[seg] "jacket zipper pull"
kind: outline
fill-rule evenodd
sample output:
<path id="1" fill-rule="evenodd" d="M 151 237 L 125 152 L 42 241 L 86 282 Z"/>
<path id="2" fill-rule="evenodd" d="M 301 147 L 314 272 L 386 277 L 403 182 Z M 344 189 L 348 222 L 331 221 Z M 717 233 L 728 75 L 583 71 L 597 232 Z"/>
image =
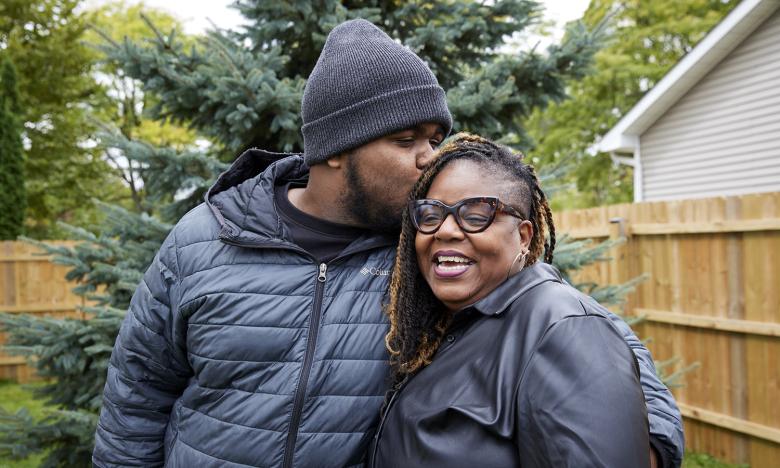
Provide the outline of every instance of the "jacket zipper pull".
<path id="1" fill-rule="evenodd" d="M 325 263 L 321 263 L 319 266 L 319 272 L 318 281 L 324 283 L 326 280 L 327 265 Z"/>

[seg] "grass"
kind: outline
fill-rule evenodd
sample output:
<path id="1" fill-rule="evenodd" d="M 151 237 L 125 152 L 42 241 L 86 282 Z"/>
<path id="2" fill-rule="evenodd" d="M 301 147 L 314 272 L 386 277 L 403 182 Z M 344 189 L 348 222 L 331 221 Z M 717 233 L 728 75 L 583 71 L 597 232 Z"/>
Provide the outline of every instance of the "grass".
<path id="1" fill-rule="evenodd" d="M 0 406 L 6 411 L 14 413 L 21 408 L 27 408 L 33 417 L 37 419 L 42 417 L 44 405 L 38 400 L 34 399 L 28 385 L 20 385 L 5 381 L 0 381 Z M 687 452 L 681 468 L 747 468 L 749 465 L 736 465 L 725 463 L 705 454 L 691 453 Z M 8 461 L 0 460 L 0 468 L 31 468 L 38 467 L 45 455 L 38 455 L 22 461 Z"/>
<path id="2" fill-rule="evenodd" d="M 44 406 L 41 401 L 33 398 L 30 388 L 35 386 L 35 384 L 27 385 L 21 385 L 6 381 L 0 381 L 0 406 L 4 410 L 11 413 L 15 413 L 22 408 L 26 408 L 34 418 L 38 419 L 42 417 L 44 413 L 43 410 Z M 34 468 L 40 466 L 44 457 L 43 453 L 20 461 L 14 461 L 0 460 L 0 468 Z"/>
<path id="3" fill-rule="evenodd" d="M 687 452 L 683 461 L 682 468 L 749 468 L 749 465 L 745 464 L 730 464 L 716 459 L 706 454 Z"/>
<path id="4" fill-rule="evenodd" d="M 0 381 L 0 407 L 9 412 L 15 413 L 19 409 L 24 407 L 29 411 L 34 418 L 39 418 L 43 416 L 43 410 L 44 406 L 40 400 L 34 399 L 30 388 L 36 386 L 36 384 L 26 385 L 21 385 L 6 381 Z"/>

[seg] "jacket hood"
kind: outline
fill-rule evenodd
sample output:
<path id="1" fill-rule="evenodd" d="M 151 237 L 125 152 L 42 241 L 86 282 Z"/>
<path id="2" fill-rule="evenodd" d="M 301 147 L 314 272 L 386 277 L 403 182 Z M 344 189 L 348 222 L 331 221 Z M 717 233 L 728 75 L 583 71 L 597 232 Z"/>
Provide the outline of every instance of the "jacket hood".
<path id="1" fill-rule="evenodd" d="M 274 186 L 287 181 L 307 179 L 309 170 L 301 154 L 278 153 L 257 149 L 249 149 L 239 156 L 229 168 L 219 176 L 216 182 L 206 193 L 205 202 L 220 225 L 220 238 L 226 241 L 257 245 L 264 244 L 289 244 L 291 240 L 285 230 L 274 203 Z"/>

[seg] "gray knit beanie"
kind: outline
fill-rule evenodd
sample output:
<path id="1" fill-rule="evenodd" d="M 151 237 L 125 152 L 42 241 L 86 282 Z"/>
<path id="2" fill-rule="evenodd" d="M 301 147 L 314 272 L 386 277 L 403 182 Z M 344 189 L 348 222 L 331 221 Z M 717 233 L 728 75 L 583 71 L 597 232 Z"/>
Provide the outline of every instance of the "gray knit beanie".
<path id="1" fill-rule="evenodd" d="M 392 40 L 388 35 L 368 21 L 357 19 L 342 23 L 330 32 L 319 58 L 307 82 L 302 101 L 303 136 L 305 161 L 310 166 L 388 134 L 428 122 L 441 124 L 448 135 L 452 126 L 452 119 L 447 106 L 445 93 L 426 64 L 410 50 Z"/>

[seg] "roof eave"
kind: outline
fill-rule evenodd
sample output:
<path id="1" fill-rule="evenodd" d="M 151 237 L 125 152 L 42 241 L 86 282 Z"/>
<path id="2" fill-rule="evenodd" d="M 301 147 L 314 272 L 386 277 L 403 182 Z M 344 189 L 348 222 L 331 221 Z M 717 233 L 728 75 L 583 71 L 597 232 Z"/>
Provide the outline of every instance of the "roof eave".
<path id="1" fill-rule="evenodd" d="M 623 152 L 632 153 L 638 142 L 639 136 L 673 105 L 775 11 L 780 7 L 780 0 L 745 0 L 738 5 L 714 28 L 649 91 L 640 100 L 602 139 L 593 146 L 594 152 Z"/>

